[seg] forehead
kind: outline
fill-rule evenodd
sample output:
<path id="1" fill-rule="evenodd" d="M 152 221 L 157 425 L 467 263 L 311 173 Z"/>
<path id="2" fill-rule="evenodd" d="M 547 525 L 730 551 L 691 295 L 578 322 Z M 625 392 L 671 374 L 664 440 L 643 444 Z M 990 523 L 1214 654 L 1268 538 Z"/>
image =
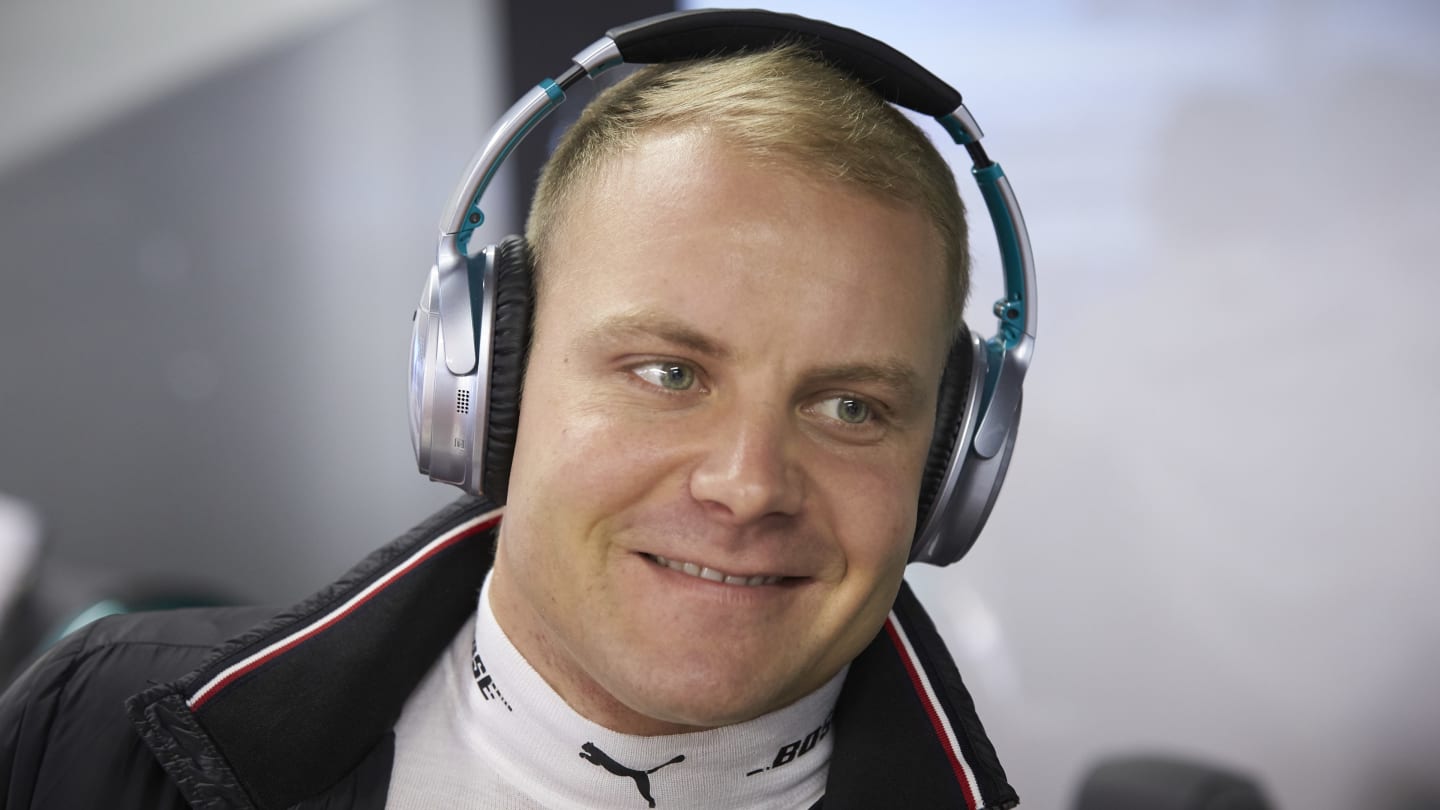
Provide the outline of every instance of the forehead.
<path id="1" fill-rule="evenodd" d="M 626 307 L 670 311 L 695 320 L 697 328 L 734 336 L 740 329 L 791 341 L 797 334 L 840 342 L 859 340 L 913 353 L 918 345 L 935 344 L 943 351 L 948 340 L 944 248 L 930 221 L 919 209 L 807 174 L 793 164 L 757 159 L 707 132 L 692 130 L 652 133 L 604 162 L 582 187 L 573 190 L 564 220 L 546 254 L 541 309 L 565 305 L 568 318 L 610 315 Z"/>

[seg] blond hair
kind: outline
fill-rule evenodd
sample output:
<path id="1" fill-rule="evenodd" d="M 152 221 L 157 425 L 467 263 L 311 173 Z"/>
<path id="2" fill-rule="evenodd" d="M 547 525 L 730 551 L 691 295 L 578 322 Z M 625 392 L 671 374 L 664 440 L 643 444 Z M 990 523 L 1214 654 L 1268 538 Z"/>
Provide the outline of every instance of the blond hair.
<path id="1" fill-rule="evenodd" d="M 771 50 L 674 64 L 645 66 L 596 97 L 562 138 L 541 173 L 528 218 L 526 234 L 541 280 L 545 258 L 566 210 L 586 183 L 594 181 L 602 165 L 646 134 L 664 128 L 703 127 L 754 160 L 816 174 L 884 200 L 917 207 L 929 218 L 943 246 L 952 327 L 958 327 L 969 286 L 969 255 L 964 210 L 952 172 L 922 130 L 872 90 L 798 45 L 785 45 Z"/>

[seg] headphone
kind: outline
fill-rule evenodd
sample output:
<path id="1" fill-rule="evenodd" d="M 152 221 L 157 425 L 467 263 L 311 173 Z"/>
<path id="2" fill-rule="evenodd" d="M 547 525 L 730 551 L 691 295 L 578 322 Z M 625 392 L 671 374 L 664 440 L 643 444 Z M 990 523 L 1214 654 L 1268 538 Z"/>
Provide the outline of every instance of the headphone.
<path id="1" fill-rule="evenodd" d="M 700 10 L 664 14 L 615 28 L 580 53 L 556 80 L 545 79 L 513 105 L 489 133 L 442 215 L 436 265 L 431 268 L 414 318 L 409 389 L 410 432 L 420 472 L 501 504 L 505 503 L 519 415 L 521 383 L 534 301 L 530 258 L 523 237 L 511 236 L 472 255 L 466 248 L 471 235 L 484 219 L 479 200 L 508 153 L 564 98 L 566 88 L 620 64 L 667 63 L 770 47 L 795 40 L 820 53 L 828 63 L 876 90 L 891 103 L 935 118 L 955 142 L 967 150 L 1000 246 L 1005 287 L 993 310 L 999 324 L 994 337 L 983 340 L 965 326 L 952 346 L 939 393 L 935 431 L 924 472 L 910 560 L 947 566 L 969 551 L 988 518 L 1008 468 L 1019 425 L 1023 381 L 1033 352 L 1036 318 L 1034 266 L 1027 232 L 1009 181 L 980 145 L 983 135 L 957 91 L 893 48 L 855 31 L 795 15 L 753 10 Z"/>

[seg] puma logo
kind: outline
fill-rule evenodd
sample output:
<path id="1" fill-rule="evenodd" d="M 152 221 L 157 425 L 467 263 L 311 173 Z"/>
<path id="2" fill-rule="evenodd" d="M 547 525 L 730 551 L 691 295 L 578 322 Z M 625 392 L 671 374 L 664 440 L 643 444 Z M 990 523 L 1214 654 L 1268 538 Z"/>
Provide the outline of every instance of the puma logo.
<path id="1" fill-rule="evenodd" d="M 634 780 L 639 793 L 648 803 L 650 808 L 656 808 L 656 802 L 650 792 L 650 782 L 649 775 L 669 765 L 685 761 L 685 756 L 681 754 L 662 764 L 648 770 L 642 771 L 629 768 L 617 762 L 591 742 L 585 742 L 578 756 L 618 776 L 627 776 Z"/>

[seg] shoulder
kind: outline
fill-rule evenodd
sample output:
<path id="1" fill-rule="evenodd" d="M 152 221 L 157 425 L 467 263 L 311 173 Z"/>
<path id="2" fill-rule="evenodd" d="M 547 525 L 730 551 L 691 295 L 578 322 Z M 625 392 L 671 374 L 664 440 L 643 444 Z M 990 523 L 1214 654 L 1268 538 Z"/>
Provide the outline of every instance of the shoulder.
<path id="1" fill-rule="evenodd" d="M 211 648 L 271 617 L 278 611 L 274 607 L 189 608 L 145 613 L 122 614 L 106 617 L 83 628 L 71 636 L 85 635 L 81 642 L 84 651 L 92 652 L 106 647 L 125 648 L 141 645 Z"/>
<path id="2" fill-rule="evenodd" d="M 112 713 L 123 720 L 123 699 L 158 682 L 178 679 L 201 664 L 213 648 L 274 614 L 272 608 L 241 608 L 207 608 L 118 615 L 103 618 L 70 634 L 45 653 L 0 697 L 0 716 L 37 701 L 54 702 L 56 710 L 91 709 L 97 717 Z"/>
<path id="3" fill-rule="evenodd" d="M 276 611 L 268 608 L 245 607 L 241 608 L 200 608 L 108 616 L 76 631 L 48 651 L 14 686 L 22 687 L 33 673 L 39 682 L 33 686 L 62 683 L 72 702 L 92 694 L 102 698 L 118 694 L 120 700 L 157 682 L 177 679 L 199 666 L 215 647 L 270 617 Z"/>
<path id="4" fill-rule="evenodd" d="M 46 778 L 40 767 L 68 774 L 81 762 L 143 763 L 150 760 L 130 725 L 124 700 L 158 682 L 177 679 L 199 666 L 217 645 L 270 616 L 275 611 L 263 608 L 206 608 L 106 617 L 72 633 L 39 658 L 0 697 L 0 796 L 7 787 L 11 796 L 27 793 L 24 784 L 42 785 Z"/>

